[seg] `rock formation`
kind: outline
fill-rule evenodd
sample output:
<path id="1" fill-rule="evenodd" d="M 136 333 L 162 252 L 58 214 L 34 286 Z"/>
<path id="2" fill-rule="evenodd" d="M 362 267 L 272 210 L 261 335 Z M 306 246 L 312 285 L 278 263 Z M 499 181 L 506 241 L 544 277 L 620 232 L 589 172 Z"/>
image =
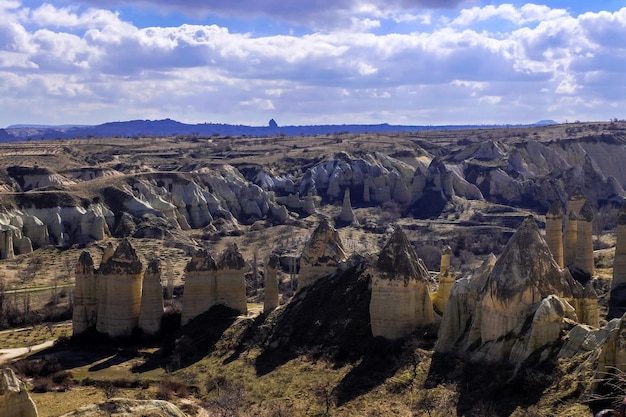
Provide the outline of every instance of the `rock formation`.
<path id="1" fill-rule="evenodd" d="M 616 239 L 615 254 L 613 268 L 613 272 L 612 289 L 626 283 L 626 202 L 621 208 L 618 214 L 617 222 Z"/>
<path id="2" fill-rule="evenodd" d="M 335 271 L 341 263 L 346 261 L 347 257 L 339 234 L 335 228 L 331 226 L 327 218 L 323 218 L 305 245 L 300 258 L 300 269 L 298 279 L 298 289 L 304 288 L 314 283 L 317 279 L 326 274 Z"/>
<path id="3" fill-rule="evenodd" d="M 556 340 L 556 336 L 578 318 L 568 300 L 575 305 L 582 296 L 582 286 L 573 280 L 567 270 L 562 270 L 556 263 L 545 241 L 541 236 L 533 216 L 528 216 L 510 240 L 486 278 L 480 276 L 484 281 L 480 286 L 471 281 L 459 280 L 455 285 L 444 316 L 436 349 L 440 351 L 463 350 L 472 344 L 480 343 L 471 353 L 473 359 L 493 361 L 504 360 L 520 362 L 542 346 Z M 461 302 L 471 290 L 478 291 L 478 300 L 465 305 Z M 524 330 L 525 323 L 532 323 L 531 331 Z"/>
<path id="4" fill-rule="evenodd" d="M 228 246 L 218 259 L 216 277 L 216 296 L 215 303 L 224 305 L 238 311 L 242 314 L 247 314 L 247 304 L 245 278 L 245 261 L 236 244 L 233 244 Z"/>
<path id="5" fill-rule="evenodd" d="M 593 224 L 594 216 L 592 208 L 588 201 L 581 208 L 578 214 L 576 252 L 575 263 L 575 267 L 591 277 L 595 271 L 594 267 L 593 246 Z"/>
<path id="6" fill-rule="evenodd" d="M 89 328 L 95 326 L 97 322 L 98 304 L 98 282 L 96 272 L 92 258 L 89 252 L 83 250 L 76 265 L 75 274 L 74 306 L 73 309 L 73 334 L 76 335 L 82 333 Z"/>
<path id="7" fill-rule="evenodd" d="M 396 339 L 404 337 L 420 326 L 434 323 L 434 313 L 430 293 L 429 274 L 423 263 L 416 255 L 406 236 L 400 228 L 396 227 L 394 233 L 381 252 L 375 265 L 370 271 L 372 286 L 372 291 L 370 305 L 370 319 L 373 336 L 381 336 L 387 339 Z"/>
<path id="8" fill-rule="evenodd" d="M 344 192 L 343 202 L 341 211 L 337 219 L 339 222 L 351 224 L 354 223 L 356 218 L 352 209 L 350 197 L 350 189 L 346 188 Z"/>
<path id="9" fill-rule="evenodd" d="M 574 265 L 576 258 L 576 253 L 578 232 L 577 230 L 578 226 L 577 215 L 574 211 L 569 211 L 567 215 L 565 226 L 564 239 L 564 253 L 563 262 L 565 266 Z"/>
<path id="10" fill-rule="evenodd" d="M 207 251 L 202 249 L 196 252 L 185 268 L 185 285 L 183 297 L 183 306 L 181 318 L 181 324 L 186 324 L 195 317 L 209 310 L 213 305 L 221 304 L 236 310 L 243 314 L 247 313 L 247 304 L 244 271 L 245 262 L 236 245 L 232 244 L 221 255 L 217 262 Z"/>
<path id="11" fill-rule="evenodd" d="M 450 265 L 451 249 L 449 246 L 445 246 L 442 251 L 440 269 L 438 276 L 438 289 L 433 295 L 433 305 L 435 309 L 439 314 L 443 314 L 450 295 L 451 290 L 456 278 L 453 268 Z"/>
<path id="12" fill-rule="evenodd" d="M 275 309 L 279 304 L 279 289 L 277 273 L 280 265 L 280 260 L 278 255 L 273 253 L 269 257 L 266 263 L 264 279 L 264 312 L 266 313 Z"/>
<path id="13" fill-rule="evenodd" d="M 100 264 L 98 282 L 98 308 L 96 328 L 98 332 L 106 334 L 112 337 L 128 337 L 137 326 L 140 312 L 142 288 L 143 266 L 136 253 L 128 240 L 124 239 L 120 243 L 111 258 Z"/>
<path id="14" fill-rule="evenodd" d="M 141 331 L 147 335 L 153 335 L 158 333 L 161 328 L 161 321 L 164 313 L 163 296 L 163 289 L 161 281 L 161 274 L 160 261 L 155 259 L 150 261 L 143 276 L 141 302 L 138 326 Z"/>
<path id="15" fill-rule="evenodd" d="M 3 368 L 0 377 L 0 417 L 37 417 L 38 413 L 35 405 L 29 395 L 23 382 L 17 378 L 12 369 L 8 368 Z"/>
<path id="16" fill-rule="evenodd" d="M 207 311 L 215 304 L 216 298 L 216 278 L 217 264 L 214 259 L 208 251 L 201 249 L 196 252 L 185 268 L 185 283 L 183 297 L 183 304 L 181 318 L 181 324 L 185 324 L 195 317 Z"/>
<path id="17" fill-rule="evenodd" d="M 585 286 L 582 297 L 580 300 L 580 307 L 576 309 L 580 323 L 595 327 L 599 327 L 599 317 L 600 317 L 598 301 L 598 296 L 593 285 L 593 281 L 591 281 Z"/>
<path id="18" fill-rule="evenodd" d="M 564 263 L 563 242 L 563 211 L 561 203 L 558 201 L 554 201 L 546 215 L 546 220 L 545 239 L 556 262 L 562 269 L 565 265 Z"/>
<path id="19" fill-rule="evenodd" d="M 102 402 L 84 406 L 74 411 L 62 415 L 59 417 L 83 417 L 106 416 L 126 417 L 137 416 L 141 417 L 145 416 L 154 417 L 187 417 L 187 415 L 176 406 L 169 402 L 161 400 L 141 400 L 121 398 L 113 398 Z"/>

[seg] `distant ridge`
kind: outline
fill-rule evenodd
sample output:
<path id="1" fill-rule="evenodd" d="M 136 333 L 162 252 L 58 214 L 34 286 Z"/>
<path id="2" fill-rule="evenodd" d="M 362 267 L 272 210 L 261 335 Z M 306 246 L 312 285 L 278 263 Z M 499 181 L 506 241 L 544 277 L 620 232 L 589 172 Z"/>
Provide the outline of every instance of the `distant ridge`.
<path id="1" fill-rule="evenodd" d="M 556 124 L 553 120 L 543 120 L 537 123 L 528 125 L 455 125 L 425 126 L 414 125 L 366 124 L 287 126 L 278 126 L 273 123 L 267 126 L 250 126 L 212 123 L 188 124 L 169 119 L 161 120 L 138 120 L 115 122 L 110 122 L 95 126 L 77 125 L 69 125 L 53 126 L 30 124 L 11 125 L 5 129 L 6 135 L 0 135 L 0 142 L 14 141 L 48 139 L 62 139 L 85 138 L 163 136 L 184 135 L 207 136 L 266 136 L 285 135 L 289 136 L 350 133 L 385 133 L 430 130 L 455 130 L 473 128 L 512 128 Z"/>

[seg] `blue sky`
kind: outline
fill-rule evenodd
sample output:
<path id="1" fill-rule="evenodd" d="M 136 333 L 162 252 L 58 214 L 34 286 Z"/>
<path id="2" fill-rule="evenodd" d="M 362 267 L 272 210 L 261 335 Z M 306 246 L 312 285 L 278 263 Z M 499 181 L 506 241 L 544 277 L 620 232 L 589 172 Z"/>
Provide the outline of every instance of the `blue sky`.
<path id="1" fill-rule="evenodd" d="M 167 0 L 120 1 L 116 0 L 0 0 L 0 127 L 16 124 L 96 124 L 109 121 L 170 118 L 191 124 L 204 122 L 264 125 L 273 117 L 280 125 L 382 123 L 419 125 L 531 123 L 542 119 L 592 121 L 626 117 L 626 1 L 489 2 L 476 0 L 323 0 L 291 2 L 280 0 L 188 0 L 180 3 Z"/>

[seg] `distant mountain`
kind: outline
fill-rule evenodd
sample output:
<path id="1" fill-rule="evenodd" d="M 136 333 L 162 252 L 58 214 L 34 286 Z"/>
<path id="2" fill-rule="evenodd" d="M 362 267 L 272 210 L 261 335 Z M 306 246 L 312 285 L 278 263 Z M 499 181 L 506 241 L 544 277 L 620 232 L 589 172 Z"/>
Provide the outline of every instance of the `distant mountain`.
<path id="1" fill-rule="evenodd" d="M 371 125 L 359 124 L 333 125 L 279 126 L 274 122 L 266 126 L 251 126 L 209 123 L 195 124 L 187 124 L 169 119 L 163 120 L 138 120 L 106 123 L 94 126 L 72 125 L 55 126 L 22 124 L 9 126 L 5 129 L 6 135 L 0 134 L 0 141 L 5 142 L 32 139 L 64 139 L 101 137 L 140 137 L 186 135 L 209 136 L 267 136 L 284 135 L 291 136 L 348 133 L 383 133 L 428 130 L 454 130 L 472 128 L 481 128 L 524 127 L 536 125 L 556 124 L 550 120 L 544 120 L 532 125 L 453 125 L 431 126 L 375 124 Z"/>
<path id="2" fill-rule="evenodd" d="M 536 126 L 543 126 L 557 124 L 559 123 L 553 120 L 548 119 L 546 120 L 541 120 L 533 124 Z"/>

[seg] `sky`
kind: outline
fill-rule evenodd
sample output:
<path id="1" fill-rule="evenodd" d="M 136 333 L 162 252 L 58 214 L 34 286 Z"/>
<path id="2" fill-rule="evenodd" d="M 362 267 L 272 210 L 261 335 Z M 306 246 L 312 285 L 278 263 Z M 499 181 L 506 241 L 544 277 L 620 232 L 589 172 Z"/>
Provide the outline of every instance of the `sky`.
<path id="1" fill-rule="evenodd" d="M 111 121 L 172 119 L 186 123 L 221 123 L 265 126 L 272 117 L 280 125 L 355 124 L 443 125 L 450 124 L 503 124 L 532 123 L 549 118 L 558 122 L 626 119 L 626 1 L 544 1 L 539 3 L 468 0 L 193 0 L 174 2 L 170 0 L 0 0 L 0 128 L 16 124 L 98 124 Z"/>

